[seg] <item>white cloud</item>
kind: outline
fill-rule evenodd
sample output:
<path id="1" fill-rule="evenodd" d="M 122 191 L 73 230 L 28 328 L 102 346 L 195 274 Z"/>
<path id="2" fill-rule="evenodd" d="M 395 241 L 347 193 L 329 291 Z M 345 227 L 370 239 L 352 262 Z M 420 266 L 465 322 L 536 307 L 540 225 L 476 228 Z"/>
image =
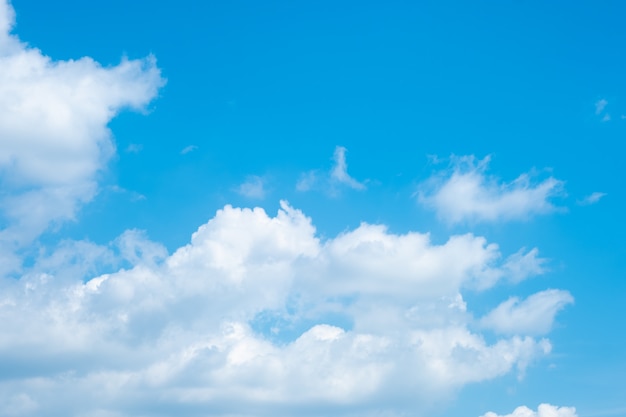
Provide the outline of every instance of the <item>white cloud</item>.
<path id="1" fill-rule="evenodd" d="M 521 406 L 515 409 L 512 414 L 503 415 L 499 415 L 493 412 L 489 412 L 480 417 L 577 417 L 576 409 L 572 407 L 559 407 L 548 404 L 539 404 L 537 411 L 534 411 L 525 406 Z"/>
<path id="2" fill-rule="evenodd" d="M 574 299 L 568 291 L 558 290 L 551 289 L 536 293 L 521 301 L 518 297 L 513 297 L 502 303 L 480 320 L 484 327 L 492 329 L 498 333 L 509 334 L 525 334 L 536 335 L 547 334 L 552 328 L 556 314 L 559 311 L 569 304 L 573 303 Z"/>
<path id="3" fill-rule="evenodd" d="M 301 174 L 301 175 L 296 185 L 296 190 L 303 192 L 313 189 L 319 180 L 319 174 L 316 170 L 312 170 Z"/>
<path id="4" fill-rule="evenodd" d="M 580 205 L 590 205 L 594 204 L 598 202 L 604 197 L 608 194 L 601 192 L 593 192 L 593 193 L 587 196 L 582 200 L 579 200 L 578 203 Z"/>
<path id="5" fill-rule="evenodd" d="M 138 153 L 142 151 L 143 150 L 143 146 L 144 145 L 131 143 L 132 144 L 129 144 L 125 150 L 128 153 Z"/>
<path id="6" fill-rule="evenodd" d="M 331 179 L 341 184 L 343 184 L 351 188 L 359 190 L 363 190 L 366 188 L 364 184 L 356 180 L 348 174 L 347 169 L 347 164 L 345 154 L 347 150 L 346 148 L 341 146 L 337 146 L 334 153 L 333 159 L 335 164 L 331 172 Z"/>
<path id="7" fill-rule="evenodd" d="M 523 247 L 516 253 L 508 257 L 504 267 L 507 276 L 510 281 L 514 283 L 518 283 L 531 276 L 535 276 L 543 274 L 546 270 L 543 266 L 547 261 L 546 259 L 537 257 L 539 252 L 537 248 L 534 248 L 526 253 Z"/>
<path id="8" fill-rule="evenodd" d="M 249 198 L 256 199 L 264 199 L 266 191 L 264 186 L 265 182 L 264 179 L 258 176 L 249 176 L 244 183 L 240 184 L 237 188 L 237 192 L 242 195 Z"/>
<path id="9" fill-rule="evenodd" d="M 139 201 L 146 200 L 146 196 L 139 193 L 135 191 L 125 189 L 125 188 L 121 187 L 118 185 L 113 185 L 108 187 L 107 188 L 107 189 L 115 193 L 123 194 L 127 194 L 129 196 L 130 200 L 131 201 L 135 202 Z"/>
<path id="10" fill-rule="evenodd" d="M 97 191 L 96 177 L 116 150 L 106 124 L 123 108 L 142 109 L 155 97 L 160 86 L 164 83 L 153 57 L 140 60 L 123 59 L 118 66 L 104 67 L 87 57 L 76 60 L 56 61 L 36 49 L 21 43 L 18 38 L 10 33 L 14 22 L 14 11 L 6 0 L 0 0 L 0 173 L 2 192 L 0 200 L 0 217 L 4 217 L 6 227 L 0 231 L 0 250 L 9 251 L 33 240 L 52 223 L 72 219 L 80 205 L 91 200 Z"/>
<path id="11" fill-rule="evenodd" d="M 341 146 L 336 146 L 333 156 L 334 164 L 329 173 L 321 172 L 318 170 L 312 170 L 301 174 L 296 184 L 296 190 L 302 192 L 309 191 L 318 188 L 327 191 L 332 194 L 336 193 L 338 187 L 349 187 L 358 190 L 366 190 L 365 184 L 356 180 L 348 174 L 347 169 L 346 155 L 347 149 Z"/>
<path id="12" fill-rule="evenodd" d="M 194 145 L 188 145 L 180 151 L 180 154 L 183 155 L 187 154 L 194 151 L 198 149 L 198 146 Z"/>
<path id="13" fill-rule="evenodd" d="M 525 219 L 533 215 L 549 213 L 558 209 L 549 201 L 553 197 L 562 194 L 563 182 L 552 177 L 546 179 L 536 184 L 532 184 L 530 174 L 523 174 L 510 183 L 504 183 L 485 173 L 489 162 L 489 156 L 477 162 L 473 156 L 454 157 L 451 169 L 438 174 L 423 184 L 418 191 L 418 199 L 422 204 L 435 210 L 440 218 L 451 223 L 459 223 L 465 221 L 488 222 Z"/>
<path id="14" fill-rule="evenodd" d="M 513 371 L 523 373 L 529 364 L 550 352 L 549 341 L 526 336 L 502 337 L 491 343 L 467 326 L 472 316 L 463 300 L 462 290 L 490 287 L 510 273 L 511 258 L 501 263 L 497 246 L 471 234 L 454 236 L 441 245 L 433 244 L 425 233 L 391 234 L 384 226 L 364 224 L 327 241 L 319 240 L 309 218 L 282 202 L 279 213 L 271 218 L 261 209 L 238 209 L 227 206 L 193 235 L 190 243 L 171 254 L 136 230 L 125 233 L 109 248 L 73 241 L 38 261 L 20 280 L 0 280 L 0 367 L 0 414 L 6 415 L 11 398 L 29 399 L 20 416 L 35 416 L 42 410 L 55 415 L 138 415 L 193 413 L 210 406 L 216 415 L 265 416 L 298 415 L 318 408 L 323 415 L 354 415 L 364 408 L 402 413 L 446 396 L 465 384 L 494 378 Z M 130 262 L 133 266 L 85 280 L 94 265 Z"/>
<path id="15" fill-rule="evenodd" d="M 601 121 L 603 122 L 607 122 L 611 120 L 612 119 L 610 114 L 605 112 L 608 102 L 606 99 L 601 99 L 595 103 L 595 113 L 599 118 L 601 115 Z"/>

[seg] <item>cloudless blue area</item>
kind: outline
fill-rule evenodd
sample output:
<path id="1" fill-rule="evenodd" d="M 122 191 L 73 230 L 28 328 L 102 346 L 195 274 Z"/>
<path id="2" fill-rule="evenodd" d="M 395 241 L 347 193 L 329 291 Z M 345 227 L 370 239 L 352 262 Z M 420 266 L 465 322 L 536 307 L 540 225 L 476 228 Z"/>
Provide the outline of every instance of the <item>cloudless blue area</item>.
<path id="1" fill-rule="evenodd" d="M 54 2 L 15 0 L 19 37 L 55 59 L 74 59 L 87 55 L 106 65 L 116 64 L 124 55 L 134 59 L 153 53 L 168 82 L 144 115 L 124 112 L 110 124 L 119 153 L 103 176 L 103 187 L 97 199 L 82 209 L 77 221 L 62 227 L 64 236 L 107 243 L 128 228 L 145 229 L 151 238 L 165 244 L 171 252 L 188 241 L 192 232 L 226 204 L 263 207 L 273 216 L 283 198 L 312 218 L 321 236 L 331 237 L 364 221 L 387 224 L 394 233 L 431 232 L 433 241 L 444 242 L 450 234 L 472 232 L 499 244 L 505 257 L 523 247 L 538 247 L 541 255 L 550 259 L 550 272 L 512 288 L 467 294 L 467 301 L 476 312 L 487 311 L 510 292 L 523 296 L 547 288 L 569 289 L 577 301 L 557 316 L 557 327 L 550 335 L 554 354 L 531 367 L 522 381 L 513 375 L 464 388 L 442 416 L 477 416 L 489 410 L 508 413 L 522 403 L 534 408 L 541 402 L 578 407 L 580 417 L 597 415 L 619 409 L 613 416 L 626 416 L 626 247 L 624 146 L 626 126 L 626 2 L 457 1 L 261 1 L 58 0 Z M 565 211 L 522 222 L 449 226 L 418 205 L 414 195 L 417 185 L 447 164 L 435 165 L 429 155 L 445 159 L 451 155 L 492 156 L 489 172 L 507 182 L 534 169 L 540 179 L 550 175 L 565 181 L 566 195 L 553 201 Z M 344 189 L 332 196 L 322 191 L 298 192 L 294 186 L 304 171 L 329 172 L 335 146 L 347 147 L 348 173 L 359 181 L 367 181 L 367 191 Z M 249 199 L 235 191 L 251 174 L 265 178 L 267 195 L 262 199 Z M 608 194 L 596 204 L 584 207 L 575 203 L 595 191 Z M 597 115 L 595 103 L 604 98 L 609 104 Z M 184 155 L 180 151 L 191 145 L 198 147 Z"/>

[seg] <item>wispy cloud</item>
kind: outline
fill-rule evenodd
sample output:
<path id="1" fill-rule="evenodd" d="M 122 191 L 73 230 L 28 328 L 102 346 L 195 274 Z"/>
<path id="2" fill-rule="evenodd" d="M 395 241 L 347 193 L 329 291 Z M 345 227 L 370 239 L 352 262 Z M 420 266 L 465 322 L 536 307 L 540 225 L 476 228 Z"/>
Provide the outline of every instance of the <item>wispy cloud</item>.
<path id="1" fill-rule="evenodd" d="M 108 187 L 109 190 L 116 193 L 129 195 L 131 201 L 133 201 L 133 202 L 146 200 L 146 196 L 135 191 L 129 190 L 126 189 L 117 185 L 113 185 L 113 186 Z"/>
<path id="2" fill-rule="evenodd" d="M 581 200 L 580 200 L 576 202 L 580 205 L 590 205 L 598 203 L 601 199 L 607 195 L 606 193 L 600 192 L 594 192 Z"/>
<path id="3" fill-rule="evenodd" d="M 138 153 L 142 151 L 143 150 L 143 146 L 144 145 L 131 143 L 131 144 L 128 145 L 125 150 L 128 153 Z"/>
<path id="4" fill-rule="evenodd" d="M 194 145 L 188 145 L 180 151 L 180 154 L 183 155 L 187 154 L 194 151 L 198 149 L 198 146 Z"/>
<path id="5" fill-rule="evenodd" d="M 501 304 L 481 319 L 481 324 L 485 327 L 492 329 L 497 332 L 507 334 L 537 335 L 547 334 L 552 328 L 556 314 L 567 305 L 573 303 L 574 299 L 569 292 L 561 290 L 547 290 L 532 295 L 525 300 L 521 300 L 514 296 Z"/>
<path id="6" fill-rule="evenodd" d="M 514 283 L 518 283 L 529 277 L 543 274 L 547 271 L 544 266 L 547 262 L 547 259 L 538 257 L 539 251 L 536 247 L 527 252 L 524 247 L 514 254 L 508 257 L 504 265 L 509 281 Z"/>
<path id="7" fill-rule="evenodd" d="M 450 223 L 469 221 L 488 222 L 525 219 L 533 215 L 549 213 L 558 209 L 550 202 L 551 198 L 563 194 L 563 182 L 552 177 L 537 183 L 533 182 L 530 174 L 522 174 L 512 182 L 507 183 L 486 174 L 490 157 L 478 161 L 474 156 L 452 157 L 452 163 L 450 168 L 436 174 L 420 186 L 417 193 L 419 202 L 426 206 L 435 210 L 440 218 Z"/>
<path id="8" fill-rule="evenodd" d="M 265 186 L 265 181 L 262 177 L 256 176 L 248 176 L 244 182 L 237 187 L 237 192 L 242 195 L 249 198 L 254 199 L 263 199 L 266 193 Z"/>
<path id="9" fill-rule="evenodd" d="M 356 180 L 348 174 L 347 169 L 346 155 L 347 149 L 341 146 L 337 146 L 334 153 L 333 159 L 335 164 L 331 171 L 331 179 L 336 182 L 357 190 L 363 190 L 367 187 L 364 184 Z"/>
<path id="10" fill-rule="evenodd" d="M 598 100 L 595 104 L 595 114 L 599 117 L 602 122 L 608 122 L 612 119 L 610 114 L 605 111 L 609 103 L 606 99 L 600 99 L 602 100 Z"/>
<path id="11" fill-rule="evenodd" d="M 366 189 L 365 183 L 358 181 L 348 174 L 348 166 L 346 160 L 346 156 L 347 148 L 340 146 L 336 146 L 333 156 L 333 165 L 330 172 L 324 172 L 320 170 L 312 170 L 301 174 L 296 184 L 296 190 L 301 192 L 308 191 L 315 189 L 321 189 L 332 194 L 336 193 L 340 187 L 347 187 L 361 191 Z"/>
<path id="12" fill-rule="evenodd" d="M 314 188 L 319 181 L 320 174 L 318 170 L 313 170 L 301 174 L 296 184 L 296 190 L 303 192 L 308 191 Z"/>

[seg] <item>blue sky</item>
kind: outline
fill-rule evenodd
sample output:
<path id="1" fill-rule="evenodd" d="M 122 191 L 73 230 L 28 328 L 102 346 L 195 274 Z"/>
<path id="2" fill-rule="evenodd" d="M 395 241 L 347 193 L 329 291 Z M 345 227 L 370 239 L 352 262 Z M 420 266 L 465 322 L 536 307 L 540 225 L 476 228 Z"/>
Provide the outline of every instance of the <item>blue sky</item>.
<path id="1" fill-rule="evenodd" d="M 542 2 L 249 2 L 72 1 L 34 2 L 0 0 L 0 414 L 10 416 L 142 417 L 147 416 L 388 416 L 565 417 L 626 416 L 625 287 L 626 261 L 623 156 L 626 113 L 624 5 L 616 1 L 548 5 Z"/>

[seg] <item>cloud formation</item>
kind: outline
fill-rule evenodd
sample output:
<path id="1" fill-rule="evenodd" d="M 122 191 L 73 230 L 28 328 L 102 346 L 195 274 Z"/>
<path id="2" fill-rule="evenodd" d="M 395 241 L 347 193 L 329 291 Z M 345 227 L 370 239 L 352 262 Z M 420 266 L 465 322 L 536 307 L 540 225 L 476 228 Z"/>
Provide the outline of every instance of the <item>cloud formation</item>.
<path id="1" fill-rule="evenodd" d="M 608 104 L 608 101 L 605 99 L 599 99 L 595 104 L 595 112 L 596 116 L 601 117 L 601 122 L 606 122 L 611 121 L 611 115 L 605 111 Z"/>
<path id="2" fill-rule="evenodd" d="M 534 215 L 549 213 L 558 210 L 549 199 L 562 194 L 563 182 L 552 177 L 546 179 L 538 183 L 532 183 L 530 174 L 523 174 L 510 183 L 505 183 L 496 178 L 486 174 L 490 157 L 477 161 L 474 156 L 453 157 L 451 168 L 437 174 L 421 185 L 417 193 L 419 203 L 436 211 L 438 217 L 452 224 L 466 221 L 477 222 L 490 222 L 526 219 Z"/>
<path id="3" fill-rule="evenodd" d="M 213 416 L 362 415 L 402 415 L 449 395 L 465 385 L 515 372 L 523 374 L 528 366 L 551 352 L 551 342 L 526 330 L 542 326 L 540 320 L 486 341 L 462 298 L 465 291 L 484 291 L 504 280 L 517 282 L 544 271 L 537 250 L 522 250 L 503 259 L 497 245 L 472 234 L 451 236 L 444 244 L 434 244 L 427 233 L 393 234 L 383 225 L 365 224 L 323 241 L 306 215 L 283 202 L 274 218 L 261 209 L 224 208 L 192 235 L 190 243 L 170 254 L 163 245 L 149 240 L 142 231 L 128 230 L 106 247 L 83 241 L 61 241 L 54 250 L 42 249 L 18 277 L 0 279 L 0 415 L 29 417 L 51 415 L 79 417 L 184 416 Z M 155 96 L 164 82 L 153 58 L 122 61 L 119 65 L 105 68 L 89 58 L 58 62 L 27 46 L 11 34 L 15 15 L 7 0 L 0 0 L 0 151 L 1 197 L 0 266 L 11 272 L 19 262 L 12 250 L 24 246 L 52 225 L 74 217 L 80 205 L 92 199 L 98 188 L 96 177 L 116 151 L 107 124 L 123 108 L 143 109 Z M 336 147 L 333 169 L 325 174 L 326 185 L 365 189 L 365 185 L 348 175 L 344 147 Z M 491 327 L 496 328 L 544 293 L 539 293 L 520 303 L 494 309 Z M 253 180 L 244 193 L 260 195 Z"/>
<path id="4" fill-rule="evenodd" d="M 558 290 L 547 290 L 534 294 L 522 301 L 516 297 L 512 297 L 498 306 L 484 317 L 481 321 L 482 325 L 499 333 L 510 334 L 521 334 L 540 335 L 549 333 L 552 328 L 556 313 L 569 304 L 573 303 L 574 299 L 568 291 Z"/>
<path id="5" fill-rule="evenodd" d="M 127 232 L 108 248 L 82 242 L 69 242 L 39 260 L 20 280 L 0 280 L 0 368 L 0 415 L 36 416 L 42 414 L 77 416 L 92 415 L 200 415 L 210 409 L 213 416 L 276 416 L 308 413 L 349 415 L 365 408 L 399 413 L 442 398 L 468 383 L 496 378 L 514 370 L 523 373 L 529 364 L 551 351 L 550 341 L 520 334 L 502 337 L 490 343 L 468 326 L 471 318 L 461 292 L 491 287 L 508 275 L 510 259 L 501 263 L 497 246 L 471 234 L 454 236 L 441 245 L 431 244 L 428 235 L 411 232 L 400 235 L 389 233 L 384 226 L 364 224 L 327 241 L 319 240 L 310 219 L 284 202 L 276 216 L 270 217 L 261 209 L 238 209 L 227 206 L 194 233 L 189 244 L 169 255 L 163 247 L 135 231 Z M 98 265 L 122 265 L 130 265 L 114 272 L 89 278 Z"/>
<path id="6" fill-rule="evenodd" d="M 534 411 L 525 406 L 521 406 L 515 409 L 513 413 L 505 415 L 499 415 L 493 412 L 489 412 L 480 417 L 578 417 L 575 407 L 559 407 L 548 404 L 539 404 L 537 411 Z"/>
<path id="7" fill-rule="evenodd" d="M 366 188 L 364 184 L 356 180 L 348 174 L 347 170 L 346 153 L 347 149 L 341 146 L 337 146 L 334 153 L 333 159 L 335 164 L 331 172 L 331 179 L 336 182 L 357 190 L 363 190 Z"/>
<path id="8" fill-rule="evenodd" d="M 365 184 L 356 180 L 348 174 L 348 166 L 346 160 L 346 155 L 347 149 L 341 146 L 337 146 L 334 151 L 333 158 L 334 165 L 328 174 L 322 173 L 318 170 L 314 170 L 303 173 L 300 177 L 296 185 L 296 190 L 302 192 L 309 191 L 320 186 L 332 193 L 336 192 L 338 187 L 348 187 L 357 190 L 366 190 Z"/>
<path id="9" fill-rule="evenodd" d="M 601 200 L 601 199 L 607 195 L 606 193 L 600 192 L 593 192 L 593 193 L 587 196 L 583 199 L 578 201 L 579 206 L 580 205 L 590 205 L 595 204 Z"/>
<path id="10" fill-rule="evenodd" d="M 198 149 L 198 146 L 194 145 L 189 145 L 185 147 L 180 151 L 181 156 L 182 155 L 185 155 L 194 151 Z"/>
<path id="11" fill-rule="evenodd" d="M 87 57 L 76 60 L 56 61 L 36 49 L 23 44 L 11 31 L 14 24 L 14 12 L 7 0 L 0 0 L 0 185 L 0 218 L 5 226 L 0 232 L 0 245 L 6 253 L 35 239 L 52 224 L 72 219 L 80 205 L 91 200 L 97 191 L 96 174 L 103 169 L 116 150 L 107 124 L 121 110 L 127 108 L 141 110 L 153 99 L 164 82 L 153 57 L 137 60 L 124 59 L 116 66 L 104 67 Z"/>
<path id="12" fill-rule="evenodd" d="M 262 177 L 256 176 L 249 176 L 246 181 L 241 184 L 237 187 L 237 192 L 242 195 L 249 198 L 254 199 L 264 199 L 266 191 L 264 185 L 265 182 Z"/>

